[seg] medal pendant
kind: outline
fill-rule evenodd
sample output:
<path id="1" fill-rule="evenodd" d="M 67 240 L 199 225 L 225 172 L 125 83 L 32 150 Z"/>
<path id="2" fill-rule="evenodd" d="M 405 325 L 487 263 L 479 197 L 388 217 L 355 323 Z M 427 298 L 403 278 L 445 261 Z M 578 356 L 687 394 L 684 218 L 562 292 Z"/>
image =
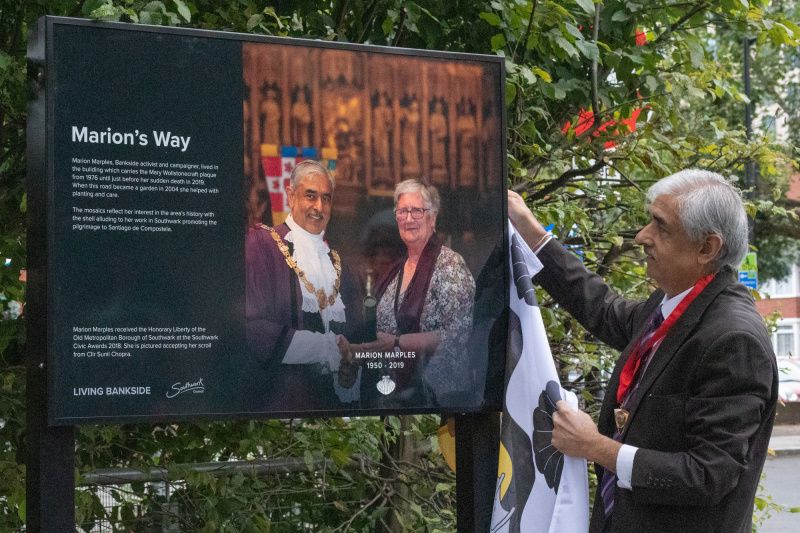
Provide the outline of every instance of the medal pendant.
<path id="1" fill-rule="evenodd" d="M 630 413 L 627 409 L 617 408 L 614 411 L 614 417 L 615 423 L 617 430 L 621 432 L 625 427 L 628 421 Z"/>

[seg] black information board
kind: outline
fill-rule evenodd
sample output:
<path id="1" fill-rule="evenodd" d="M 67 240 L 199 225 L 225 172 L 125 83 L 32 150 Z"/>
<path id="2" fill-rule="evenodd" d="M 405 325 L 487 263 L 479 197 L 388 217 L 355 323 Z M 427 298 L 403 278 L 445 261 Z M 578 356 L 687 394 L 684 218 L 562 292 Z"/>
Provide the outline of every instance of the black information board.
<path id="1" fill-rule="evenodd" d="M 45 330 L 48 421 L 56 426 L 90 422 L 274 416 L 305 416 L 447 411 L 470 412 L 499 410 L 506 334 L 502 317 L 506 301 L 503 74 L 502 58 L 86 21 L 46 17 L 29 49 L 43 51 L 39 91 L 31 106 L 29 127 L 43 133 L 29 139 L 30 266 L 31 308 L 45 317 L 30 324 Z M 409 235 L 429 226 L 440 244 L 412 329 L 401 329 L 396 310 L 406 287 L 392 272 L 414 250 Z M 306 159 L 317 160 L 336 183 L 321 232 L 304 241 L 304 213 L 298 191 L 308 181 L 291 182 L 293 168 Z M 336 268 L 332 310 L 320 312 L 298 272 L 312 264 L 298 257 L 310 242 L 323 242 L 322 278 L 327 256 Z M 436 189 L 442 201 L 419 220 L 395 215 L 395 187 L 413 177 Z M 417 199 L 419 192 L 406 192 L 398 198 Z M 387 348 L 385 339 L 402 338 Z"/>

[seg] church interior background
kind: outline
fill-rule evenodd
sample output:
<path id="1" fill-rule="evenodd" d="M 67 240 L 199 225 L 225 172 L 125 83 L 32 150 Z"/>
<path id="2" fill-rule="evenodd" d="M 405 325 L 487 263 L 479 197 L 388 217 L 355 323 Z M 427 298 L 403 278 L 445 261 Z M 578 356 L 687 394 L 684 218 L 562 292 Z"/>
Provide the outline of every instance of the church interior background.
<path id="1" fill-rule="evenodd" d="M 443 202 L 436 228 L 444 242 L 464 257 L 476 278 L 493 248 L 502 244 L 503 212 L 503 142 L 500 63 L 302 46 L 245 42 L 243 49 L 244 94 L 243 117 L 245 146 L 244 161 L 248 223 L 279 224 L 288 212 L 283 193 L 287 177 L 296 161 L 308 158 L 323 160 L 334 172 L 336 183 L 332 218 L 326 235 L 332 246 L 364 268 L 379 269 L 404 251 L 391 211 L 394 185 L 407 178 L 421 178 L 437 186 Z"/>

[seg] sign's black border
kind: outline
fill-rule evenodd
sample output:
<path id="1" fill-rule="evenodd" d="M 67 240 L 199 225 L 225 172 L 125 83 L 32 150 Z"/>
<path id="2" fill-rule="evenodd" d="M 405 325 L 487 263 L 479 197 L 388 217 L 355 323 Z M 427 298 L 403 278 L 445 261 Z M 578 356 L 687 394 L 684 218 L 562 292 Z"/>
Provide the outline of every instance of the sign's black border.
<path id="1" fill-rule="evenodd" d="M 449 410 L 441 408 L 399 408 L 388 411 L 364 409 L 351 410 L 292 412 L 283 413 L 254 411 L 144 414 L 132 416 L 53 417 L 50 407 L 54 393 L 56 376 L 49 369 L 55 367 L 55 342 L 48 318 L 57 311 L 53 306 L 50 252 L 54 246 L 54 188 L 54 81 L 46 75 L 54 70 L 53 30 L 56 25 L 64 25 L 237 41 L 321 48 L 436 59 L 461 60 L 499 64 L 500 72 L 498 101 L 501 108 L 501 154 L 506 154 L 505 62 L 503 57 L 479 54 L 404 48 L 297 38 L 266 36 L 232 32 L 96 21 L 77 18 L 46 16 L 40 18 L 31 30 L 28 45 L 28 71 L 33 93 L 28 107 L 27 136 L 27 288 L 26 309 L 27 335 L 27 384 L 30 398 L 37 396 L 46 407 L 48 426 L 69 426 L 89 423 L 116 423 L 198 421 L 238 419 L 314 418 L 437 413 L 479 413 L 496 411 L 482 406 L 467 410 Z M 509 271 L 503 270 L 505 308 L 508 304 Z M 503 249 L 508 249 L 508 227 L 503 223 Z M 507 219 L 507 198 L 502 194 L 503 220 Z M 503 157 L 501 175 L 507 177 L 507 160 Z"/>

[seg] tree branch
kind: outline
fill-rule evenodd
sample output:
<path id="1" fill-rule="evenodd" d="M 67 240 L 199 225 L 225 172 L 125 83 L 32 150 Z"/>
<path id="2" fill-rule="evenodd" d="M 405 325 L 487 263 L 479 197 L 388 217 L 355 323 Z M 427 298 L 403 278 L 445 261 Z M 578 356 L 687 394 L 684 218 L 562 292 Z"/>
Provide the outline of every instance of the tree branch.
<path id="1" fill-rule="evenodd" d="M 609 159 L 606 155 L 597 160 L 594 164 L 588 167 L 571 169 L 564 172 L 557 178 L 549 182 L 542 188 L 533 192 L 531 195 L 534 198 L 542 198 L 565 185 L 571 180 L 575 178 L 590 175 L 595 173 L 608 165 Z"/>
<path id="2" fill-rule="evenodd" d="M 359 37 L 359 42 L 363 42 L 368 34 L 371 24 L 375 17 L 376 8 L 378 0 L 372 0 L 366 8 L 363 15 L 362 20 L 362 31 Z"/>
<path id="3" fill-rule="evenodd" d="M 635 248 L 636 245 L 632 241 L 624 240 L 622 246 L 612 245 L 608 252 L 604 256 L 595 270 L 597 274 L 603 277 L 608 273 L 612 263 L 625 253 Z"/>
<path id="4" fill-rule="evenodd" d="M 533 0 L 531 11 L 528 22 L 525 32 L 521 41 L 518 41 L 516 45 L 512 54 L 512 61 L 516 63 L 517 59 L 517 53 L 520 43 L 522 43 L 524 47 L 524 50 L 527 50 L 527 41 L 530 36 L 538 3 L 538 0 Z"/>
<path id="5" fill-rule="evenodd" d="M 709 4 L 704 1 L 697 4 L 674 23 L 670 25 L 668 29 L 658 36 L 653 42 L 654 45 L 659 43 L 681 27 L 685 23 L 698 13 L 708 8 Z"/>
<path id="6" fill-rule="evenodd" d="M 344 20 L 348 5 L 348 0 L 343 0 L 338 3 L 337 9 L 338 13 L 336 15 L 336 26 L 335 30 L 338 38 L 341 39 L 343 32 Z"/>
<path id="7" fill-rule="evenodd" d="M 396 35 L 392 46 L 397 46 L 399 45 L 403 30 L 407 11 L 404 5 L 401 9 L 400 17 L 398 23 L 398 27 Z"/>
<path id="8" fill-rule="evenodd" d="M 592 58 L 591 70 L 593 119 L 594 126 L 599 128 L 600 122 L 599 89 L 598 74 L 599 47 L 597 45 L 599 34 L 600 17 L 602 4 L 595 4 L 595 12 L 593 32 L 593 41 L 598 51 L 598 57 Z"/>
<path id="9" fill-rule="evenodd" d="M 632 187 L 641 192 L 642 188 L 628 176 L 615 165 L 613 167 L 613 171 L 618 174 L 621 178 L 619 187 L 628 188 L 622 184 L 623 181 L 627 183 Z"/>
<path id="10" fill-rule="evenodd" d="M 333 530 L 334 532 L 339 531 L 349 531 L 351 526 L 353 522 L 358 516 L 380 500 L 383 499 L 382 503 L 386 504 L 386 500 L 383 493 L 378 493 L 372 500 L 361 506 L 358 511 L 355 512 L 348 521 Z"/>

